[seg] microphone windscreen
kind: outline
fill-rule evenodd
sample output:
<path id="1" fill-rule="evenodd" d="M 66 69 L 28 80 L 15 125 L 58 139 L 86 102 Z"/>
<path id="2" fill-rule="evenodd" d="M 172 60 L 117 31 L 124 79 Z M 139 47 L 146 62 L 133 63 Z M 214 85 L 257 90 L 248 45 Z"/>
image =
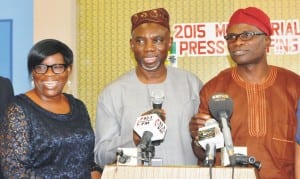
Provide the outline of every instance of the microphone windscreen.
<path id="1" fill-rule="evenodd" d="M 164 101 L 165 95 L 164 96 L 164 91 L 160 89 L 153 89 L 151 92 L 151 98 L 152 104 L 154 109 L 161 109 L 162 105 Z"/>
<path id="2" fill-rule="evenodd" d="M 233 102 L 229 95 L 224 93 L 216 93 L 218 94 L 214 94 L 210 99 L 208 105 L 209 103 L 209 109 L 214 118 L 218 120 L 221 116 L 219 115 L 226 115 L 226 119 L 227 118 L 230 116 L 231 116 L 233 109 Z"/>

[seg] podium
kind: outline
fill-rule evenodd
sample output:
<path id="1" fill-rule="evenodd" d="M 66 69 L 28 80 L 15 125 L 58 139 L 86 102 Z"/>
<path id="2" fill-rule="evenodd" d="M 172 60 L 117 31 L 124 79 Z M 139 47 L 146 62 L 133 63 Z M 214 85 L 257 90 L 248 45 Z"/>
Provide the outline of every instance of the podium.
<path id="1" fill-rule="evenodd" d="M 190 166 L 135 166 L 113 165 L 107 165 L 104 169 L 101 179 L 161 179 L 219 179 L 258 179 L 257 169 L 250 167 L 211 167 L 212 177 L 210 178 L 210 167 Z"/>

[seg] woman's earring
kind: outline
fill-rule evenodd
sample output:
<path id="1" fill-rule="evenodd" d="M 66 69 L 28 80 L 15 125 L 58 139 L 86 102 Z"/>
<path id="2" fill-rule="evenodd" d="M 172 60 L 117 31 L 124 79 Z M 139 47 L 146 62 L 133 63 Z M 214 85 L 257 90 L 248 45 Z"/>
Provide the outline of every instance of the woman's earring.
<path id="1" fill-rule="evenodd" d="M 72 84 L 71 80 L 68 80 L 66 84 L 65 91 L 66 92 L 70 94 L 72 94 Z"/>
<path id="2" fill-rule="evenodd" d="M 31 87 L 34 88 L 35 86 L 33 78 L 31 80 Z"/>
<path id="3" fill-rule="evenodd" d="M 70 88 L 72 83 L 69 79 L 67 82 L 68 89 L 69 88 Z"/>

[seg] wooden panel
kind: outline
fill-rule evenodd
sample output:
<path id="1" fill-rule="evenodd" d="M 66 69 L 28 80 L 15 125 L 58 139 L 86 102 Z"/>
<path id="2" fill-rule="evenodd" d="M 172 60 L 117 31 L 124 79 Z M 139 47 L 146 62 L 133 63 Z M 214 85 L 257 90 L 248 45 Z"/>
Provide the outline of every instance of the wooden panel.
<path id="1" fill-rule="evenodd" d="M 210 178 L 210 169 L 205 167 L 183 167 L 167 166 L 161 167 L 139 166 L 121 166 L 111 165 L 105 167 L 101 179 L 119 179 L 123 178 L 137 179 L 192 179 L 228 179 L 232 178 L 237 179 L 254 179 L 258 178 L 257 175 L 256 169 L 252 168 L 235 167 L 234 169 L 230 167 L 216 167 L 212 168 L 212 178 Z M 231 176 L 234 175 L 234 177 Z"/>

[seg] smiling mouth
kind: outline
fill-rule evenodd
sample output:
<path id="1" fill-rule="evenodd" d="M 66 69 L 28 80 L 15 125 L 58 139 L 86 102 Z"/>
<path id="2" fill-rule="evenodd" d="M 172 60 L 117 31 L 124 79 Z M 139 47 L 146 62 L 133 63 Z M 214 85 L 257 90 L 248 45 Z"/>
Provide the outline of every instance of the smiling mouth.
<path id="1" fill-rule="evenodd" d="M 154 63 L 156 61 L 157 57 L 145 57 L 144 60 L 146 63 Z"/>
<path id="2" fill-rule="evenodd" d="M 51 89 L 55 87 L 58 83 L 58 81 L 46 81 L 42 83 L 48 88 Z"/>
<path id="3" fill-rule="evenodd" d="M 237 56 L 245 55 L 246 53 L 247 52 L 242 50 L 239 50 L 231 52 L 232 55 Z"/>

